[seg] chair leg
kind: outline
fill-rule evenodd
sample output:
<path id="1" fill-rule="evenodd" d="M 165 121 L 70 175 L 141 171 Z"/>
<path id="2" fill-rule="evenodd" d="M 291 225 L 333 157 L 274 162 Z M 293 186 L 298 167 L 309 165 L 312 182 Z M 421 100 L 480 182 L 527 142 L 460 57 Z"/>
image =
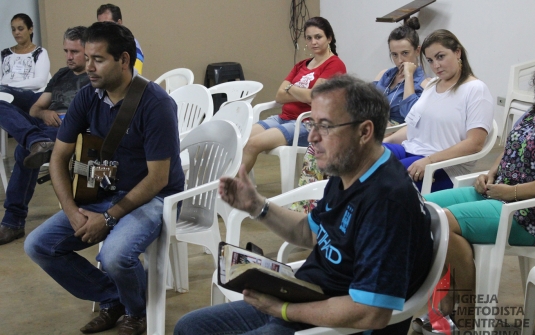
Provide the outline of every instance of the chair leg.
<path id="1" fill-rule="evenodd" d="M 281 189 L 282 193 L 284 193 L 294 189 L 295 181 L 295 174 L 296 162 L 295 155 L 288 153 L 284 152 L 279 156 L 280 162 L 281 184 Z M 294 159 L 291 158 L 294 157 Z"/>
<path id="2" fill-rule="evenodd" d="M 219 288 L 216 283 L 218 282 L 217 279 L 217 268 L 214 272 L 212 280 L 211 291 L 211 304 L 212 306 L 225 303 L 225 297 L 224 295 Z"/>
<path id="3" fill-rule="evenodd" d="M 534 327 L 535 317 L 535 267 L 529 273 L 525 290 L 524 315 L 524 319 L 522 331 L 522 335 L 532 335 Z"/>
<path id="4" fill-rule="evenodd" d="M 96 302 L 93 302 L 92 305 L 92 312 L 95 312 L 96 310 Z M 101 270 L 101 263 L 99 262 L 97 262 L 97 269 Z M 102 247 L 103 243 L 103 242 L 100 242 L 99 245 L 99 254 Z"/>
<path id="5" fill-rule="evenodd" d="M 182 293 L 189 292 L 188 267 L 188 256 L 187 243 L 177 241 L 176 238 L 171 238 L 171 252 L 170 256 L 175 285 L 175 291 Z"/>
<path id="6" fill-rule="evenodd" d="M 165 334 L 166 282 L 169 261 L 167 256 L 169 253 L 167 243 L 160 238 L 158 238 L 149 245 L 145 252 L 145 265 L 148 269 L 148 280 L 147 315 L 147 334 Z"/>
<path id="7" fill-rule="evenodd" d="M 494 246 L 481 247 L 478 245 L 474 247 L 474 252 L 476 271 L 476 297 L 484 297 L 485 303 L 476 303 L 476 310 L 479 310 L 496 307 L 496 300 L 498 296 L 503 260 L 503 251 L 500 258 L 499 253 L 495 252 Z M 476 319 L 479 321 L 479 325 L 476 325 L 475 331 L 480 332 L 488 332 L 492 333 L 494 329 L 492 321 L 494 317 L 493 315 L 475 315 Z"/>
<path id="8" fill-rule="evenodd" d="M 7 192 L 7 185 L 8 181 L 7 180 L 7 176 L 5 167 L 4 163 L 4 159 L 0 157 L 0 177 L 3 185 L 4 191 L 5 192 Z"/>
<path id="9" fill-rule="evenodd" d="M 525 290 L 527 284 L 527 279 L 531 269 L 535 266 L 535 259 L 530 258 L 521 256 L 518 256 L 519 265 L 523 289 Z M 523 292 L 526 293 L 525 291 Z"/>

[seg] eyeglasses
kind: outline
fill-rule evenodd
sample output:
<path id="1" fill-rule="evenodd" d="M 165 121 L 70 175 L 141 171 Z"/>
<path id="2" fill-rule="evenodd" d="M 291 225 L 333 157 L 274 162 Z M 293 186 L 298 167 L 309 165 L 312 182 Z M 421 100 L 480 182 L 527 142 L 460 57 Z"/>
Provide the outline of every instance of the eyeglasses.
<path id="1" fill-rule="evenodd" d="M 319 132 L 320 135 L 325 136 L 329 135 L 329 130 L 331 129 L 349 125 L 358 124 L 363 122 L 366 120 L 361 120 L 345 123 L 335 125 L 319 124 L 314 122 L 310 120 L 306 120 L 302 122 L 304 126 L 307 131 L 310 132 L 314 129 Z"/>

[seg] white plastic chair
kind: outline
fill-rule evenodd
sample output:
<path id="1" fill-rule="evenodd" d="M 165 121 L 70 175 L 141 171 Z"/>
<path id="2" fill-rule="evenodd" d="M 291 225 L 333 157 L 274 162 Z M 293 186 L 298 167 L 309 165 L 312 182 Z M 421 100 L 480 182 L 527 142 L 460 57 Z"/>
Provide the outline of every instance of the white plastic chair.
<path id="1" fill-rule="evenodd" d="M 217 252 L 217 245 L 221 240 L 215 208 L 215 201 L 220 177 L 224 175 L 234 176 L 237 172 L 241 163 L 242 149 L 237 127 L 229 121 L 217 120 L 204 123 L 190 132 L 181 142 L 181 151 L 188 150 L 190 165 L 185 191 L 165 198 L 163 212 L 165 224 L 173 230 L 175 238 L 171 238 L 171 265 L 173 269 L 176 291 L 185 292 L 189 290 L 188 273 L 188 255 L 186 242 L 201 245 L 208 249 L 213 257 L 214 265 L 216 264 Z M 182 209 L 179 216 L 177 216 L 177 204 L 182 200 Z"/>
<path id="2" fill-rule="evenodd" d="M 169 94 L 174 99 L 177 104 L 178 122 L 179 133 L 180 139 L 183 139 L 190 130 L 196 127 L 200 124 L 209 120 L 213 115 L 213 102 L 210 93 L 207 88 L 202 85 L 194 84 L 180 87 Z"/>
<path id="3" fill-rule="evenodd" d="M 209 121 L 220 120 L 225 120 L 234 123 L 240 132 L 241 136 L 242 149 L 247 142 L 251 132 L 253 123 L 253 110 L 250 103 L 242 101 L 234 101 L 221 107 L 221 108 Z M 226 226 L 227 219 L 232 209 L 228 204 L 221 200 L 218 194 L 216 201 L 216 211 L 222 218 Z M 184 168 L 185 163 L 183 163 Z"/>
<path id="4" fill-rule="evenodd" d="M 497 297 L 498 295 L 504 255 L 509 255 L 518 256 L 523 287 L 526 287 L 526 283 L 529 270 L 533 267 L 535 260 L 535 247 L 531 246 L 512 246 L 508 244 L 513 214 L 518 210 L 535 207 L 535 198 L 526 200 L 504 204 L 502 207 L 496 241 L 495 244 L 473 244 L 474 257 L 476 272 L 476 297 Z M 488 172 L 479 172 L 455 178 L 454 187 L 472 187 L 479 175 Z M 475 331 L 487 331 L 492 332 L 494 329 L 490 327 L 489 322 L 480 322 Z M 491 307 L 495 307 L 496 303 L 491 299 L 488 303 L 480 303 L 476 302 L 476 308 Z M 477 315 L 478 319 L 488 318 L 493 319 L 495 315 Z"/>
<path id="5" fill-rule="evenodd" d="M 393 311 L 389 324 L 394 324 L 405 320 L 411 317 L 419 311 L 427 302 L 430 294 L 440 279 L 446 256 L 449 234 L 448 222 L 444 212 L 439 206 L 433 203 L 427 202 L 425 204 L 431 215 L 431 231 L 433 238 L 433 257 L 432 266 L 424 282 L 416 292 L 405 303 L 402 311 Z M 315 335 L 320 334 L 325 335 L 352 334 L 363 330 L 359 330 L 347 328 L 338 328 L 317 327 L 297 332 L 294 334 L 305 335 Z M 212 297 L 212 304 L 222 303 L 225 296 L 231 301 L 242 299 L 242 295 L 225 289 L 214 284 L 214 278 L 217 279 L 217 273 L 213 275 Z M 304 188 L 313 185 L 326 185 L 326 180 L 309 184 L 271 199 L 282 199 L 291 195 L 295 195 Z M 292 202 L 307 199 L 309 199 L 304 191 L 302 197 L 294 197 L 284 200 Z M 300 267 L 303 261 L 299 261 L 288 264 L 295 270 Z M 232 223 L 236 219 L 240 221 L 241 212 L 237 211 L 234 215 Z M 220 291 L 214 289 L 217 287 Z M 224 297 L 220 294 L 224 293 Z"/>
<path id="6" fill-rule="evenodd" d="M 318 200 L 323 197 L 324 189 L 328 180 L 324 180 L 311 183 L 271 198 L 269 199 L 271 203 L 281 206 L 285 206 L 301 200 Z M 239 246 L 240 242 L 241 225 L 243 220 L 249 217 L 249 214 L 243 211 L 234 208 L 229 214 L 226 228 L 227 230 L 225 241 L 230 244 Z M 212 305 L 223 303 L 227 299 L 233 301 L 244 299 L 241 294 L 228 290 L 217 285 L 217 271 L 215 271 L 212 280 Z"/>
<path id="7" fill-rule="evenodd" d="M 425 171 L 424 178 L 422 184 L 421 194 L 423 195 L 431 193 L 432 182 L 434 173 L 436 170 L 477 160 L 487 155 L 494 146 L 497 136 L 498 132 L 498 128 L 497 124 L 495 120 L 493 120 L 493 126 L 487 136 L 483 147 L 480 152 L 447 160 L 440 162 L 429 164 L 425 167 Z"/>
<path id="8" fill-rule="evenodd" d="M 301 172 L 304 154 L 306 154 L 307 146 L 298 146 L 299 132 L 302 121 L 310 116 L 310 112 L 303 113 L 297 118 L 294 133 L 293 142 L 291 146 L 280 146 L 271 150 L 264 152 L 266 154 L 278 156 L 280 160 L 281 188 L 282 194 L 297 187 L 297 183 Z M 282 105 L 274 101 L 270 102 L 258 104 L 253 108 L 254 118 L 254 123 L 258 122 L 261 113 L 267 110 L 281 107 Z"/>
<path id="9" fill-rule="evenodd" d="M 223 108 L 227 104 L 234 101 L 242 101 L 247 102 L 252 104 L 252 102 L 258 92 L 262 90 L 263 84 L 259 82 L 254 81 L 242 80 L 244 81 L 231 81 L 223 83 L 210 87 L 209 90 L 211 94 L 226 94 L 228 100 L 222 104 L 219 109 Z"/>
<path id="10" fill-rule="evenodd" d="M 503 145 L 512 127 L 519 117 L 523 115 L 526 111 L 530 109 L 533 104 L 534 98 L 531 82 L 535 68 L 535 60 L 525 62 L 511 66 L 508 87 L 504 109 L 502 134 L 500 144 Z"/>
<path id="11" fill-rule="evenodd" d="M 155 83 L 159 85 L 163 82 L 165 82 L 165 91 L 169 94 L 178 88 L 184 86 L 193 84 L 194 79 L 194 75 L 192 71 L 186 68 L 178 68 L 169 71 L 163 74 L 154 81 Z"/>
<path id="12" fill-rule="evenodd" d="M 4 129 L 0 128 L 0 176 L 5 192 L 7 189 L 7 175 L 4 163 L 4 159 L 6 158 L 7 153 L 7 149 L 8 133 Z M 0 100 L 10 103 L 12 102 L 14 98 L 11 94 L 0 92 Z"/>
<path id="13" fill-rule="evenodd" d="M 385 130 L 385 137 L 394 133 L 407 125 L 406 123 L 403 123 L 399 124 L 387 127 Z"/>
<path id="14" fill-rule="evenodd" d="M 527 280 L 525 291 L 524 312 L 524 319 L 522 331 L 522 335 L 533 335 L 535 316 L 535 268 L 532 268 L 529 273 Z"/>

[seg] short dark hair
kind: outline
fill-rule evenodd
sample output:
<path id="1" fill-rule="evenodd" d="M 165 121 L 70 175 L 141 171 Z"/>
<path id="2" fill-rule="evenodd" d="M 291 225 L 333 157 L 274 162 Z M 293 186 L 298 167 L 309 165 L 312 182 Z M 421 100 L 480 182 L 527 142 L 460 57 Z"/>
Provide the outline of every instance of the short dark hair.
<path id="1" fill-rule="evenodd" d="M 374 126 L 374 137 L 377 143 L 382 143 L 390 111 L 390 107 L 388 102 L 384 95 L 379 91 L 373 83 L 368 83 L 353 76 L 345 74 L 343 75 L 337 75 L 314 87 L 311 93 L 312 99 L 319 95 L 329 93 L 338 90 L 343 90 L 345 94 L 345 107 L 347 112 L 353 121 L 364 120 L 371 120 Z"/>
<path id="2" fill-rule="evenodd" d="M 10 22 L 11 22 L 16 19 L 21 19 L 24 23 L 26 25 L 27 29 L 29 29 L 33 28 L 33 22 L 32 20 L 27 14 L 23 13 L 18 13 L 13 16 Z M 33 41 L 33 31 L 30 35 L 30 40 Z"/>
<path id="3" fill-rule="evenodd" d="M 317 16 L 319 17 L 313 17 L 307 20 L 304 25 L 304 30 L 305 32 L 308 27 L 312 26 L 316 27 L 322 30 L 327 38 L 331 38 L 330 46 L 331 50 L 332 53 L 338 56 L 337 52 L 336 51 L 336 38 L 335 38 L 333 30 L 329 22 L 329 21 L 322 17 Z"/>
<path id="4" fill-rule="evenodd" d="M 83 41 L 84 35 L 87 29 L 87 27 L 83 26 L 77 26 L 75 27 L 69 28 L 65 31 L 64 36 L 64 40 L 76 41 L 81 40 L 79 41 Z"/>
<path id="5" fill-rule="evenodd" d="M 97 10 L 97 17 L 102 14 L 109 10 L 110 11 L 112 15 L 112 20 L 115 22 L 119 22 L 117 21 L 122 20 L 122 16 L 120 8 L 118 6 L 111 4 L 102 4 Z"/>
<path id="6" fill-rule="evenodd" d="M 115 61 L 119 60 L 124 51 L 130 55 L 130 62 L 129 66 L 132 71 L 136 60 L 136 46 L 134 37 L 130 30 L 124 26 L 113 22 L 96 22 L 89 26 L 84 34 L 83 43 L 103 42 L 107 42 L 107 52 L 113 56 Z"/>

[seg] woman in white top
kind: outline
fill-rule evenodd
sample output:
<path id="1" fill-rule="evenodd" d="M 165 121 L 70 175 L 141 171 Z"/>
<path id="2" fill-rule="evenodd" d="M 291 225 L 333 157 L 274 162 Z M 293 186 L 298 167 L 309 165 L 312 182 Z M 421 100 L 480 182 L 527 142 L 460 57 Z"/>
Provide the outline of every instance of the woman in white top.
<path id="1" fill-rule="evenodd" d="M 405 119 L 407 126 L 384 140 L 385 144 L 400 160 L 406 167 L 408 172 L 420 189 L 426 165 L 478 152 L 482 149 L 487 135 L 492 126 L 493 118 L 492 96 L 487 86 L 474 76 L 469 64 L 466 51 L 454 34 L 447 30 L 437 30 L 428 36 L 422 44 L 421 53 L 422 66 L 425 59 L 429 64 L 436 76 L 427 86 L 417 103 L 413 106 Z M 468 163 L 435 172 L 432 192 L 452 187 L 451 178 L 469 172 L 473 164 Z"/>
<path id="2" fill-rule="evenodd" d="M 47 84 L 50 70 L 50 63 L 47 51 L 43 48 L 32 43 L 33 33 L 33 23 L 30 17 L 22 12 L 14 16 L 11 21 L 11 26 L 12 34 L 17 44 L 11 48 L 7 48 L 1 51 L 0 91 L 12 94 L 15 98 L 13 103 L 22 109 L 28 111 L 32 104 L 38 99 L 39 94 L 33 94 Z"/>

